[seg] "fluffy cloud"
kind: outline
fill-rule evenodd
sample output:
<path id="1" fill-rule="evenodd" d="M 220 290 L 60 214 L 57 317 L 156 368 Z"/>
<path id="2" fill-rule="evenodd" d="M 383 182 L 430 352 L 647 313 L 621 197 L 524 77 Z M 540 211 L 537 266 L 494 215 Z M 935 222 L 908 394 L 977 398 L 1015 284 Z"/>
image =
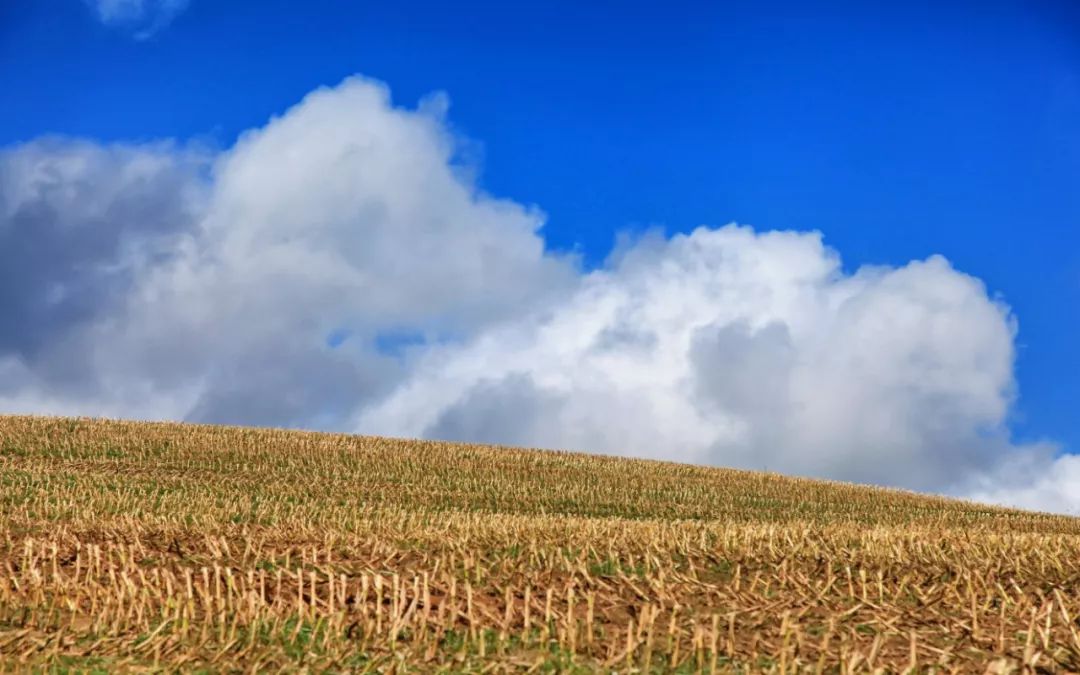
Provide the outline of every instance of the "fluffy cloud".
<path id="1" fill-rule="evenodd" d="M 423 356 L 410 380 L 385 401 L 361 413 L 357 427 L 397 435 L 424 435 L 599 451 L 739 466 L 940 490 L 1009 450 L 1004 421 L 1012 397 L 1013 325 L 1006 308 L 988 299 L 983 285 L 936 256 L 898 269 L 866 268 L 844 276 L 838 258 L 815 233 L 769 232 L 731 226 L 634 244 L 606 268 L 586 275 L 573 295 L 486 332 L 468 345 L 434 348 Z"/>
<path id="2" fill-rule="evenodd" d="M 136 147 L 47 138 L 0 152 L 0 374 L 0 397 L 33 395 L 39 401 L 72 395 L 78 398 L 99 394 L 93 383 L 91 357 L 97 346 L 93 335 L 106 322 L 120 320 L 133 287 L 151 270 L 174 258 L 181 238 L 195 226 L 206 197 L 204 177 L 208 161 L 205 154 L 166 143 Z"/>
<path id="3" fill-rule="evenodd" d="M 456 147 L 441 118 L 446 104 L 437 96 L 413 111 L 393 107 L 383 85 L 354 77 L 335 88 L 316 91 L 279 118 L 243 135 L 235 146 L 206 165 L 161 146 L 108 149 L 71 141 L 29 144 L 4 154 L 0 204 L 10 204 L 0 228 L 0 256 L 9 257 L 11 320 L 0 343 L 0 364 L 9 374 L 7 390 L 18 389 L 21 400 L 53 409 L 259 424 L 338 426 L 360 405 L 391 387 L 406 371 L 401 355 L 386 345 L 395 336 L 406 335 L 416 344 L 464 339 L 491 323 L 568 289 L 577 279 L 572 261 L 545 252 L 539 211 L 480 194 L 456 161 Z M 25 265 L 33 270 L 29 286 L 19 270 Z M 9 394 L 8 407 L 25 408 Z M 328 344 L 332 332 L 348 338 Z M 70 302 L 63 289 L 77 289 Z M 50 358 L 33 358 L 45 348 Z"/>
<path id="4" fill-rule="evenodd" d="M 0 153 L 0 409 L 325 428 L 564 448 L 755 468 L 905 486 L 1058 510 L 1078 508 L 1076 458 L 1056 458 L 1051 446 L 1012 444 L 1006 423 L 1013 397 L 1014 322 L 1007 307 L 989 297 L 982 284 L 935 256 L 897 268 L 868 267 L 849 274 L 817 233 L 759 232 L 738 225 L 621 241 L 602 269 L 583 273 L 574 259 L 545 249 L 540 211 L 479 192 L 444 121 L 445 100 L 436 95 L 413 110 L 394 106 L 382 84 L 354 77 L 334 88 L 322 89 L 215 156 L 178 145 L 115 146 L 56 139 L 32 142 Z"/>
<path id="5" fill-rule="evenodd" d="M 188 6 L 190 0 L 84 0 L 103 24 L 130 31 L 136 39 L 146 39 L 165 27 Z"/>
<path id="6" fill-rule="evenodd" d="M 965 481 L 965 488 L 958 493 L 973 501 L 1001 504 L 1021 508 L 1071 514 L 1080 516 L 1080 455 L 1061 454 L 1055 457 L 1053 446 L 1048 444 L 1041 447 L 1029 448 L 1027 452 L 1016 452 L 1000 457 L 980 474 Z"/>

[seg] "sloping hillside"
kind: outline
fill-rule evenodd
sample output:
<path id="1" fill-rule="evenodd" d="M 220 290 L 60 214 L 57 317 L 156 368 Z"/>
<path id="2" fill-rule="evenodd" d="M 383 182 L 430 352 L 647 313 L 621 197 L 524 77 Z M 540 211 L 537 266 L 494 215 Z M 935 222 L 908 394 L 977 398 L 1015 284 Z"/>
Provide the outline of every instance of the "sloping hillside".
<path id="1" fill-rule="evenodd" d="M 942 665 L 946 670 L 1029 665 L 1057 670 L 1080 670 L 1080 521 L 858 486 L 755 473 L 577 454 L 273 430 L 0 416 L 0 660 L 8 669 L 42 665 L 111 669 L 146 666 L 188 669 L 468 670 L 701 671 L 817 669 L 842 665 L 844 672 Z"/>

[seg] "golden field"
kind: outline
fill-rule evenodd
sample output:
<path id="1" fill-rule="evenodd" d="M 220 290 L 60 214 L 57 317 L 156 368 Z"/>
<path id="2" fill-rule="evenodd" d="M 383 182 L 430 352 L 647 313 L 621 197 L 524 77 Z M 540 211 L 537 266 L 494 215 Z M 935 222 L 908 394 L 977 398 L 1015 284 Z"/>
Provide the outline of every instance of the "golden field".
<path id="1" fill-rule="evenodd" d="M 1080 519 L 1020 512 L 901 492 L 758 473 L 567 453 L 273 430 L 6 416 L 0 427 L 0 670 L 66 671 L 681 672 L 1066 672 L 1080 669 Z"/>

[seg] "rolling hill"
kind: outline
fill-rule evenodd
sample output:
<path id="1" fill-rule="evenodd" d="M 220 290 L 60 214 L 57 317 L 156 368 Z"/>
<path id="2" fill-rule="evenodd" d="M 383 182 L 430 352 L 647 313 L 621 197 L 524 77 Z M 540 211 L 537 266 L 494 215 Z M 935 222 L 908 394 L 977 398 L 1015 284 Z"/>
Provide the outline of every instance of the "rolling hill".
<path id="1" fill-rule="evenodd" d="M 277 430 L 3 415 L 0 426 L 0 661 L 5 670 L 273 670 L 435 672 L 792 672 L 949 671 L 1039 669 L 1059 672 L 1080 670 L 1080 519 L 1009 510 L 899 491 L 758 473 L 581 454 Z"/>

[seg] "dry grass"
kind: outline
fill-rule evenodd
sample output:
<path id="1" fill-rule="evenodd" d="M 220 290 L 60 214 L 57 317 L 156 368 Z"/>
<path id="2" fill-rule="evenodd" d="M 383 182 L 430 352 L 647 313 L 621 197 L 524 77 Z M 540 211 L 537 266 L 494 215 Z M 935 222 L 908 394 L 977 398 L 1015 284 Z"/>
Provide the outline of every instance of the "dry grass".
<path id="1" fill-rule="evenodd" d="M 1080 670 L 1080 521 L 862 487 L 761 474 L 581 455 L 269 430 L 0 416 L 0 664 L 7 670 L 313 670 L 444 671 L 793 672 Z"/>

